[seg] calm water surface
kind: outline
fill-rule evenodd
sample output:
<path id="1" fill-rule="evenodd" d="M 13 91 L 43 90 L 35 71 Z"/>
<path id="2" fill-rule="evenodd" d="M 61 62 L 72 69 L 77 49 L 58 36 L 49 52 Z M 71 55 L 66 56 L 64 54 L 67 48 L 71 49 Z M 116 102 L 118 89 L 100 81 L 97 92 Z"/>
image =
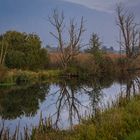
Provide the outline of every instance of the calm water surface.
<path id="1" fill-rule="evenodd" d="M 139 87 L 138 82 L 140 78 L 136 78 L 130 79 L 126 79 L 125 81 L 121 81 L 112 79 L 104 78 L 96 80 L 81 81 L 77 79 L 73 79 L 63 80 L 57 83 L 53 83 L 39 84 L 28 87 L 24 87 L 16 88 L 14 87 L 10 89 L 0 89 L 0 129 L 4 121 L 5 128 L 10 129 L 10 133 L 14 132 L 17 125 L 21 126 L 20 127 L 20 131 L 23 131 L 23 128 L 27 126 L 30 128 L 39 124 L 40 117 L 42 116 L 42 119 L 51 118 L 53 126 L 62 129 L 66 129 L 71 128 L 74 124 L 78 124 L 81 118 L 86 116 L 91 115 L 96 113 L 97 109 L 106 107 L 110 103 L 114 100 L 122 93 L 127 93 L 125 96 L 133 92 L 135 94 Z"/>

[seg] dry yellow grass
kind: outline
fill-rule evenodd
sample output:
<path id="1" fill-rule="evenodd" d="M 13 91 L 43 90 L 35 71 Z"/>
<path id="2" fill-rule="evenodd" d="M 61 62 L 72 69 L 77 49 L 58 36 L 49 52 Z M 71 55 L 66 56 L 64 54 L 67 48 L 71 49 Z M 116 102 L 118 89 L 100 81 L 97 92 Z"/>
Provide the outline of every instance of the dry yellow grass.
<path id="1" fill-rule="evenodd" d="M 88 53 L 81 53 L 79 54 L 75 57 L 77 61 L 80 61 L 85 62 L 87 60 L 89 60 L 92 56 L 92 54 Z M 50 62 L 54 64 L 55 63 L 59 62 L 60 60 L 59 53 L 50 53 Z M 121 57 L 125 57 L 125 55 L 122 55 L 122 56 L 119 54 L 108 53 L 104 55 L 107 56 L 111 58 L 112 59 L 117 59 Z"/>
<path id="2" fill-rule="evenodd" d="M 110 57 L 112 59 L 117 59 L 123 57 L 124 59 L 125 55 L 116 54 L 112 53 L 107 53 L 106 56 Z"/>

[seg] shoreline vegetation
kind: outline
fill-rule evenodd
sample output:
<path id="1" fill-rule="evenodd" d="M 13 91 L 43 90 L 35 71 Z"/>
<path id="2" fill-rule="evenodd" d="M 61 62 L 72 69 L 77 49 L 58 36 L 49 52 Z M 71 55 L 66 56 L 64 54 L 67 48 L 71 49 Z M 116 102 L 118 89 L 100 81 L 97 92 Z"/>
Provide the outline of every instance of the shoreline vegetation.
<path id="1" fill-rule="evenodd" d="M 82 119 L 80 124 L 73 126 L 72 130 L 56 130 L 51 129 L 50 125 L 51 124 L 47 123 L 38 127 L 31 137 L 32 137 L 37 140 L 38 139 L 45 140 L 49 139 L 50 140 L 97 140 L 122 140 L 120 139 L 129 140 L 139 140 L 140 138 L 140 109 L 139 111 L 140 105 L 140 95 L 133 97 L 129 100 L 127 98 L 121 97 L 118 98 L 117 101 L 113 102 L 111 106 L 109 106 L 104 110 L 103 111 L 99 109 L 96 115 L 94 116 L 90 116 Z M 49 129 L 44 129 L 47 128 Z"/>
<path id="2" fill-rule="evenodd" d="M 139 140 L 140 138 L 140 95 L 135 95 L 137 96 L 132 97 L 129 99 L 125 97 L 120 96 L 116 101 L 113 101 L 111 105 L 106 107 L 104 110 L 98 110 L 94 116 L 89 116 L 91 115 L 82 118 L 80 124 L 76 125 L 74 125 L 71 129 L 63 130 L 53 128 L 51 121 L 51 117 L 44 120 L 40 117 L 39 125 L 37 127 L 33 127 L 31 131 L 27 128 L 24 129 L 24 133 L 23 134 L 19 134 L 19 126 L 18 125 L 13 136 L 10 135 L 8 129 L 4 130 L 4 124 L 3 122 L 3 126 L 0 131 L 0 139 L 5 140 L 16 140 L 20 139 L 31 140 L 122 140 L 120 139 L 127 140 Z"/>
<path id="3" fill-rule="evenodd" d="M 60 70 L 56 70 L 42 71 L 35 72 L 33 71 L 22 70 L 18 70 L 14 69 L 16 70 L 11 70 L 7 71 L 4 77 L 2 83 L 1 81 L 0 86 L 14 86 L 23 85 L 30 84 L 32 85 L 40 82 L 44 82 L 48 80 L 57 79 L 59 76 L 61 72 Z"/>
<path id="4" fill-rule="evenodd" d="M 0 66 L 0 86 L 12 86 L 28 84 L 32 84 L 44 82 L 48 81 L 59 80 L 63 78 L 77 78 L 85 80 L 89 78 L 90 77 L 94 78 L 107 77 L 105 76 L 112 77 L 125 77 L 129 75 L 134 75 L 132 74 L 138 73 L 139 69 L 139 62 L 138 64 L 139 58 L 132 61 L 124 57 L 122 59 L 121 57 L 115 58 L 106 57 L 102 58 L 101 62 L 97 63 L 99 64 L 88 65 L 88 62 L 95 61 L 93 60 L 86 60 L 91 58 L 86 54 L 82 54 L 81 53 L 82 57 L 86 57 L 85 60 L 80 60 L 81 55 L 78 59 L 80 59 L 78 62 L 75 62 L 76 64 L 73 63 L 73 65 L 64 70 L 64 69 L 58 67 L 58 69 L 54 68 L 46 70 L 40 70 L 34 71 L 30 70 L 12 69 L 7 68 L 2 66 Z M 130 61 L 132 62 L 130 63 L 129 61 Z M 52 65 L 54 64 L 49 64 Z M 90 65 L 90 70 L 89 68 Z"/>

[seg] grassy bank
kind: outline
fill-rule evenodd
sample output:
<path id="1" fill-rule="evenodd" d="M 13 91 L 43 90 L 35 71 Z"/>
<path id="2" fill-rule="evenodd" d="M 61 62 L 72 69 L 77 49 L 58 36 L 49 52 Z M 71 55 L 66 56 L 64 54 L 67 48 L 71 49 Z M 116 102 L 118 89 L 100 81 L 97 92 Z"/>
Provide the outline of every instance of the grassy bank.
<path id="1" fill-rule="evenodd" d="M 86 120 L 83 120 L 82 123 L 73 127 L 73 130 L 60 131 L 54 130 L 44 126 L 40 127 L 34 131 L 32 131 L 36 133 L 33 133 L 32 138 L 36 140 L 40 139 L 43 140 L 139 140 L 140 138 L 140 96 L 136 96 L 138 97 L 135 97 L 129 101 L 125 99 L 122 99 L 113 105 L 113 107 L 109 108 L 106 110 L 102 112 L 99 111 L 97 115 L 95 117 L 91 117 Z M 47 128 L 49 129 L 44 129 Z"/>
<path id="2" fill-rule="evenodd" d="M 8 70 L 5 75 L 3 79 L 0 83 L 0 86 L 10 86 L 14 85 L 27 84 L 32 84 L 40 82 L 43 82 L 48 80 L 52 80 L 58 78 L 59 74 L 60 76 L 61 71 L 59 70 L 53 70 L 41 71 L 35 72 L 31 71 L 15 70 Z"/>
<path id="3" fill-rule="evenodd" d="M 49 68 L 47 68 L 52 70 L 41 70 L 35 71 L 23 70 L 13 69 L 9 69 L 3 66 L 0 66 L 0 86 L 9 86 L 28 83 L 27 84 L 31 83 L 33 84 L 37 82 L 43 82 L 47 80 L 52 80 L 56 79 L 57 80 L 59 76 L 64 77 L 69 77 L 73 76 L 74 77 L 78 77 L 84 80 L 88 79 L 88 77 L 104 77 L 107 75 L 110 77 L 122 77 L 122 75 L 130 75 L 127 70 L 129 68 L 130 70 L 134 68 L 138 68 L 139 66 L 139 59 L 135 61 L 132 61 L 124 57 L 115 57 L 107 55 L 102 55 L 104 56 L 100 57 L 98 61 L 95 59 L 93 55 L 84 53 L 77 56 L 69 65 L 65 71 L 63 70 L 61 66 L 59 66 L 60 60 L 55 58 L 54 53 L 52 56 Z M 134 72 L 136 71 L 131 71 Z"/>

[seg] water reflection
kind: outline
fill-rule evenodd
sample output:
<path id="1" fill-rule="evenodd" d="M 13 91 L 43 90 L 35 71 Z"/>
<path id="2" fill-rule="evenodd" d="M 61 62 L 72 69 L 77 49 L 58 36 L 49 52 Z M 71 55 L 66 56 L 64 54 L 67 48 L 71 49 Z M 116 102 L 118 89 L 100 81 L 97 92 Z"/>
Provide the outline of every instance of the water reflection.
<path id="1" fill-rule="evenodd" d="M 15 119 L 23 115 L 28 116 L 34 116 L 39 108 L 39 103 L 44 101 L 45 99 L 46 94 L 49 92 L 49 87 L 48 85 L 44 85 L 38 86 L 39 85 L 35 85 L 28 88 L 16 89 L 11 89 L 3 91 L 2 89 L 0 92 L 0 115 L 2 118 L 3 119 Z"/>
<path id="2" fill-rule="evenodd" d="M 87 87 L 83 88 L 86 94 L 87 93 L 89 95 L 90 103 L 92 110 L 91 114 L 94 115 L 96 115 L 99 108 L 99 103 L 102 97 L 103 91 L 102 93 L 102 89 L 103 87 L 99 84 L 95 82 L 94 84 L 93 84 L 89 87 Z"/>
<path id="3" fill-rule="evenodd" d="M 120 91 L 120 87 L 123 87 L 121 92 L 128 98 L 130 98 L 133 92 L 134 96 L 140 89 L 140 81 L 138 76 L 130 75 L 129 73 L 129 77 L 122 79 L 117 79 L 110 77 L 102 77 L 97 79 L 91 78 L 93 79 L 81 80 L 75 78 L 73 79 L 63 79 L 56 83 L 51 84 L 47 83 L 42 85 L 35 85 L 28 88 L 4 90 L 0 90 L 0 115 L 1 119 L 0 122 L 1 124 L 4 119 L 7 127 L 15 128 L 20 120 L 21 128 L 27 125 L 29 127 L 32 125 L 38 125 L 40 119 L 40 115 L 42 112 L 42 119 L 51 118 L 52 120 L 52 125 L 56 128 L 72 128 L 73 124 L 76 124 L 80 122 L 81 118 L 89 114 L 96 115 L 101 104 L 110 101 L 110 97 L 115 99 Z M 115 87 L 116 93 L 114 90 Z"/>
<path id="4" fill-rule="evenodd" d="M 58 127 L 58 123 L 59 123 L 61 118 L 61 114 L 64 108 L 65 109 L 66 109 L 68 113 L 68 119 L 70 123 L 70 126 L 74 125 L 73 124 L 73 118 L 77 117 L 78 119 L 78 121 L 80 121 L 80 117 L 81 117 L 79 113 L 79 106 L 82 105 L 81 101 L 78 99 L 76 95 L 77 95 L 78 87 L 73 80 L 73 82 L 70 82 L 64 81 L 59 83 L 59 87 L 58 91 L 57 91 L 59 95 L 58 94 L 58 98 L 57 98 L 55 103 L 54 103 L 56 106 L 56 112 L 50 117 L 53 117 L 53 115 L 56 115 L 56 121 L 54 123 L 55 126 Z"/>
<path id="5" fill-rule="evenodd" d="M 62 82 L 57 83 L 58 87 L 56 91 L 48 96 L 54 96 L 56 95 L 56 96 L 55 100 L 53 104 L 49 105 L 50 108 L 54 108 L 53 106 L 55 105 L 55 110 L 57 112 L 52 113 L 51 111 L 51 115 L 52 119 L 54 116 L 54 122 L 53 124 L 57 129 L 63 121 L 64 120 L 64 116 L 66 117 L 67 116 L 66 122 L 70 124 L 69 125 L 70 129 L 72 127 L 74 123 L 79 122 L 80 122 L 82 116 L 83 117 L 86 115 L 93 114 L 95 115 L 98 109 L 100 100 L 101 100 L 103 92 L 102 91 L 103 88 L 108 87 L 112 84 L 113 81 L 109 79 L 103 79 L 105 80 L 97 79 L 89 79 L 86 81 L 81 81 L 78 79 L 69 79 L 65 80 L 60 81 Z M 66 110 L 67 114 L 64 115 L 65 110 Z M 105 82 L 100 82 L 100 80 L 103 81 Z M 56 94 L 58 94 L 58 96 L 57 96 Z"/>
<path id="6" fill-rule="evenodd" d="M 131 75 L 127 78 L 126 85 L 126 89 L 125 94 L 127 95 L 125 95 L 128 100 L 129 98 L 130 100 L 131 96 L 135 96 L 136 94 L 140 92 L 140 80 L 139 76 L 135 75 L 136 76 L 129 74 Z"/>

